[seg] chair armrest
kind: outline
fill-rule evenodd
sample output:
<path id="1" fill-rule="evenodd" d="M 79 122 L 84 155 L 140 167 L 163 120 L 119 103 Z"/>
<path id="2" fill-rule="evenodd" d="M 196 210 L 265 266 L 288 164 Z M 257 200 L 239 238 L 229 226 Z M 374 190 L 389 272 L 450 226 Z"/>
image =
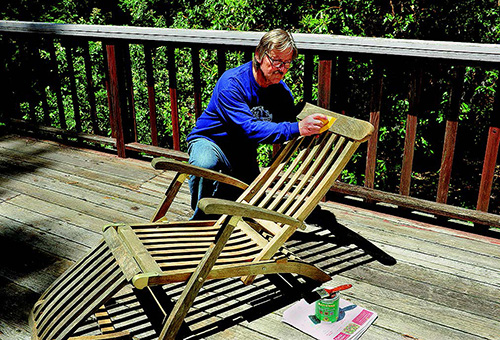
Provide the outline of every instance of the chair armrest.
<path id="1" fill-rule="evenodd" d="M 242 203 L 216 198 L 204 198 L 199 201 L 198 206 L 205 214 L 231 215 L 258 219 L 269 220 L 274 222 L 286 224 L 296 228 L 305 229 L 303 222 L 295 218 L 270 210 Z"/>
<path id="2" fill-rule="evenodd" d="M 190 164 L 177 161 L 172 159 L 160 157 L 153 159 L 152 164 L 153 168 L 160 170 L 166 170 L 175 171 L 186 174 L 209 179 L 213 180 L 234 186 L 245 190 L 249 185 L 235 178 L 216 171 L 211 170 L 196 166 Z"/>

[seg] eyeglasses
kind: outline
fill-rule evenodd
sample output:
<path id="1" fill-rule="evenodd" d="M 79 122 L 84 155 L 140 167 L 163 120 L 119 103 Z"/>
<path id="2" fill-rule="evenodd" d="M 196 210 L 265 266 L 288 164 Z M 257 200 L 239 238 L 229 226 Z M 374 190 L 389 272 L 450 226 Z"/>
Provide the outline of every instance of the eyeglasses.
<path id="1" fill-rule="evenodd" d="M 280 69 L 283 65 L 285 69 L 289 69 L 291 65 L 292 61 L 284 61 L 278 60 L 271 58 L 267 52 L 265 52 L 265 54 L 268 58 L 272 66 L 278 69 Z"/>

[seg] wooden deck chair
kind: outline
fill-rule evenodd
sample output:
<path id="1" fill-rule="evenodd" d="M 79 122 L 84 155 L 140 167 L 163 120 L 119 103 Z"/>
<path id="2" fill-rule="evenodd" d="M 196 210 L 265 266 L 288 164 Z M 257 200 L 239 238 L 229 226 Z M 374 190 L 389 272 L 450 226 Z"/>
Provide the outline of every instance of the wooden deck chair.
<path id="1" fill-rule="evenodd" d="M 186 282 L 185 287 L 170 313 L 164 312 L 165 319 L 159 332 L 159 339 L 174 339 L 189 309 L 206 280 L 233 277 L 241 277 L 245 284 L 251 283 L 256 275 L 276 273 L 295 273 L 322 282 L 330 280 L 330 276 L 318 268 L 302 261 L 283 250 L 284 243 L 299 228 L 304 228 L 304 221 L 328 191 L 358 147 L 373 132 L 373 126 L 367 122 L 341 115 L 306 104 L 298 119 L 313 113 L 323 113 L 331 117 L 328 130 L 319 136 L 299 137 L 287 143 L 270 166 L 266 169 L 249 186 L 223 175 L 165 159 L 158 159 L 153 162 L 154 168 L 180 171 L 150 223 L 134 225 L 118 225 L 104 228 L 104 241 L 86 258 L 79 262 L 54 283 L 35 305 L 31 317 L 34 339 L 63 339 L 68 337 L 80 321 L 95 311 L 120 288 L 130 283 L 137 289 L 151 288 L 176 282 Z M 163 217 L 177 191 L 188 174 L 205 175 L 246 189 L 235 202 L 212 198 L 200 199 L 199 206 L 207 214 L 222 214 L 217 221 L 194 221 L 166 222 Z"/>

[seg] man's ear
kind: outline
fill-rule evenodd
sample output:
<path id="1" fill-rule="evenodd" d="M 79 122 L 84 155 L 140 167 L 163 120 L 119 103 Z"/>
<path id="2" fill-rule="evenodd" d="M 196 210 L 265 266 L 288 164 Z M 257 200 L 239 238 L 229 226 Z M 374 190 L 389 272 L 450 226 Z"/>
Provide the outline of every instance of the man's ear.
<path id="1" fill-rule="evenodd" d="M 261 66 L 260 65 L 262 62 L 262 58 L 260 58 L 260 56 L 258 52 L 256 51 L 254 54 L 254 59 L 257 66 Z"/>

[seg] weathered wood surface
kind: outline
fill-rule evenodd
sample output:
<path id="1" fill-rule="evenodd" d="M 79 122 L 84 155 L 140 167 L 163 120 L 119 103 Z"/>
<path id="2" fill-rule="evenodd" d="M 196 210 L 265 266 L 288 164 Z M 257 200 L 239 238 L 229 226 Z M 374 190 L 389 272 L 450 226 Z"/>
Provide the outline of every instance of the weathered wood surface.
<path id="1" fill-rule="evenodd" d="M 310 223 L 307 230 L 288 242 L 288 247 L 302 259 L 316 264 L 335 276 L 332 284 L 352 283 L 354 287 L 343 294 L 345 298 L 377 312 L 379 317 L 363 339 L 500 339 L 500 295 L 500 242 L 499 237 L 478 235 L 438 225 L 435 219 L 413 219 L 345 204 L 329 202 L 322 203 L 321 226 Z M 28 313 L 39 296 L 62 272 L 99 242 L 103 226 L 112 222 L 148 222 L 173 176 L 172 172 L 158 173 L 145 161 L 119 158 L 108 154 L 59 146 L 55 143 L 10 136 L 0 138 L 0 339 L 29 339 Z M 280 322 L 282 313 L 297 297 L 289 293 L 276 278 L 259 277 L 253 285 L 245 286 L 237 279 L 216 280 L 207 282 L 186 319 L 193 332 L 192 339 L 313 339 Z M 137 323 L 137 334 L 151 334 L 151 327 L 139 325 L 145 318 L 134 308 L 136 301 L 127 291 L 109 313 L 115 318 Z M 190 216 L 189 197 L 186 184 L 181 189 L 167 216 L 173 220 Z M 369 240 L 399 261 L 393 266 L 384 266 L 365 253 L 370 247 L 352 231 Z M 176 299 L 182 293 L 179 284 L 168 288 L 168 295 Z M 322 225 L 331 225 L 334 236 Z"/>
<path id="2" fill-rule="evenodd" d="M 262 32 L 240 32 L 217 30 L 174 29 L 93 25 L 83 25 L 42 23 L 0 20 L 0 33 L 9 33 L 13 34 L 34 33 L 51 36 L 83 37 L 89 39 L 120 40 L 167 43 L 178 43 L 198 45 L 225 46 L 236 46 L 253 50 L 262 36 Z M 298 48 L 303 51 L 324 51 L 338 53 L 352 53 L 427 58 L 437 58 L 494 64 L 500 62 L 500 53 L 497 44 L 453 42 L 445 42 L 425 40 L 374 38 L 317 34 L 295 33 L 294 35 Z"/>

